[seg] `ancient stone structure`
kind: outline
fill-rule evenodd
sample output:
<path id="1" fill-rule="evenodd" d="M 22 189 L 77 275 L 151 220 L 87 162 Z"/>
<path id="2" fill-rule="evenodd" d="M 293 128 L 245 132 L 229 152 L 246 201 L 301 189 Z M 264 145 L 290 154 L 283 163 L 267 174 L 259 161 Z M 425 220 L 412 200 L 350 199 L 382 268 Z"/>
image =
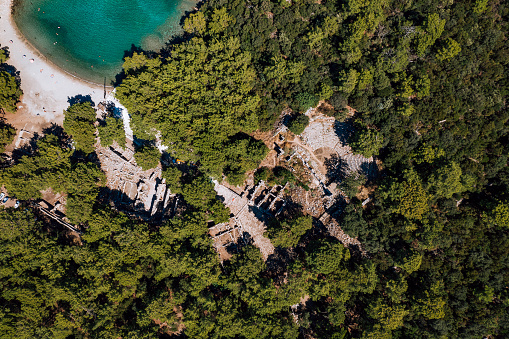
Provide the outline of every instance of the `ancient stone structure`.
<path id="1" fill-rule="evenodd" d="M 161 176 L 161 168 L 159 167 L 145 171 L 137 166 L 133 156 L 135 152 L 129 148 L 124 149 L 118 147 L 97 147 L 97 153 L 101 163 L 101 167 L 106 175 L 106 184 L 110 191 L 110 200 L 115 206 L 119 210 L 146 220 L 160 219 L 165 215 L 173 215 L 177 204 L 178 204 L 177 197 L 168 190 L 164 180 Z"/>

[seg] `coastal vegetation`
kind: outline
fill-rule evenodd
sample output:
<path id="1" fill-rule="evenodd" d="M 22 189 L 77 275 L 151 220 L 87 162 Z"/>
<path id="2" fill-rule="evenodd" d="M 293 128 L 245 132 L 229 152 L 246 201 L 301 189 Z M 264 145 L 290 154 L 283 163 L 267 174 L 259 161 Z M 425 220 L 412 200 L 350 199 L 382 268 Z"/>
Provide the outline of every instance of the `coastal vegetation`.
<path id="1" fill-rule="evenodd" d="M 134 155 L 137 165 L 141 167 L 144 170 L 148 170 L 154 168 L 158 166 L 161 155 L 160 151 L 155 147 L 150 145 L 146 145 L 141 147 L 137 149 Z"/>
<path id="2" fill-rule="evenodd" d="M 121 147 L 124 148 L 126 144 L 126 137 L 124 129 L 123 121 L 112 116 L 108 116 L 102 121 L 98 127 L 98 132 L 100 140 L 101 146 L 106 147 L 112 146 L 114 141 Z"/>
<path id="3" fill-rule="evenodd" d="M 12 143 L 16 134 L 16 130 L 11 126 L 2 122 L 0 122 L 0 153 L 4 153 L 6 145 Z"/>
<path id="4" fill-rule="evenodd" d="M 96 120 L 96 113 L 90 102 L 84 102 L 71 105 L 64 113 L 64 121 L 63 126 L 65 133 L 72 137 L 76 149 L 82 151 L 86 154 L 92 153 L 95 149 L 94 147 L 96 140 L 95 134 L 96 132 L 96 128 L 94 124 Z"/>
<path id="5" fill-rule="evenodd" d="M 0 51 L 0 112 L 9 112 L 14 113 L 17 109 L 16 105 L 19 101 L 22 94 L 22 90 L 20 88 L 20 83 L 16 79 L 15 74 L 12 74 L 12 67 L 8 67 L 7 62 L 9 58 L 8 50 L 3 47 Z"/>
<path id="6" fill-rule="evenodd" d="M 64 193 L 68 194 L 66 214 L 69 220 L 74 223 L 84 223 L 89 220 L 100 188 L 104 183 L 104 174 L 96 164 L 87 159 L 74 154 L 68 138 L 58 137 L 53 134 L 49 134 L 38 140 L 32 154 L 22 156 L 15 165 L 2 171 L 1 176 L 2 182 L 9 193 L 21 200 L 38 199 L 42 197 L 41 192 L 50 189 L 58 193 Z"/>
<path id="7" fill-rule="evenodd" d="M 301 134 L 307 126 L 309 122 L 309 118 L 306 115 L 300 114 L 291 121 L 288 127 L 290 131 L 297 135 Z"/>
<path id="8" fill-rule="evenodd" d="M 85 228 L 81 241 L 72 241 L 56 228 L 39 220 L 31 209 L 0 209 L 0 328 L 6 337 L 99 337 L 152 338 L 179 334 L 192 338 L 504 338 L 509 336 L 509 179 L 508 44 L 509 5 L 501 1 L 377 0 L 320 1 L 208 0 L 182 23 L 186 34 L 161 55 L 134 54 L 124 60 L 125 78 L 117 89 L 117 97 L 129 111 L 135 136 L 149 143 L 160 137 L 170 155 L 188 164 L 163 166 L 163 175 L 171 190 L 182 195 L 187 208 L 176 217 L 156 225 L 129 218 L 96 200 L 105 177 L 94 162 L 95 114 L 88 104 L 76 104 L 67 109 L 63 135 L 48 134 L 38 141 L 34 149 L 0 174 L 8 193 L 24 200 L 40 198 L 42 189 L 68 193 L 67 217 Z M 351 175 L 340 183 L 349 199 L 337 217 L 342 230 L 362 245 L 346 247 L 326 232 L 326 225 L 299 210 L 271 221 L 265 234 L 277 248 L 267 259 L 249 242 L 231 249 L 231 258 L 220 263 L 208 233 L 208 225 L 229 221 L 230 212 L 216 197 L 213 179 L 226 179 L 231 185 L 242 185 L 246 172 L 256 170 L 253 178 L 273 184 L 299 183 L 299 178 L 284 167 L 259 167 L 269 150 L 252 132 L 271 130 L 284 108 L 300 114 L 321 101 L 333 107 L 326 113 L 349 122 L 355 130 L 350 140 L 353 151 L 377 158 L 383 165 L 383 174 L 369 181 L 371 201 L 366 206 L 357 196 L 360 186 L 369 184 L 367 177 Z M 160 154 L 154 147 L 136 152 L 135 159 L 145 169 L 158 165 Z M 294 130 L 301 133 L 308 120 L 297 115 Z M 106 144 L 118 137 L 100 127 Z M 347 117 L 347 105 L 355 110 L 353 117 Z"/>

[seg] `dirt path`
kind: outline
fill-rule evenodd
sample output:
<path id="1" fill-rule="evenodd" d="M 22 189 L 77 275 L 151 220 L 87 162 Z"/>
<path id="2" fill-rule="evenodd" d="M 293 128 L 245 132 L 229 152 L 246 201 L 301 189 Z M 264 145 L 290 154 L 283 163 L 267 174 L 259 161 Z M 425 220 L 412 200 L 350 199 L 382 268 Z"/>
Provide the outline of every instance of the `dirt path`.
<path id="1" fill-rule="evenodd" d="M 323 161 L 319 160 L 316 156 L 313 150 L 308 146 L 303 143 L 299 137 L 297 137 L 292 141 L 288 141 L 288 143 L 293 143 L 305 149 L 308 153 L 311 158 L 315 161 L 318 166 L 318 170 L 324 175 L 326 175 L 327 171 Z"/>

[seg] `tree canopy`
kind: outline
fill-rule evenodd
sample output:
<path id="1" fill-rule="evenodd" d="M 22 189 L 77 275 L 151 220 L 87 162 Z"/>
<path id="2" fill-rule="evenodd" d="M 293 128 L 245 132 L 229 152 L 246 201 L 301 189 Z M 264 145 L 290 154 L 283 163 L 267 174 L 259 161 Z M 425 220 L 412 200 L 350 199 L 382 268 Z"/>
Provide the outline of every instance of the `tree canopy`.
<path id="1" fill-rule="evenodd" d="M 17 104 L 19 101 L 22 94 L 22 90 L 20 88 L 20 83 L 12 73 L 12 68 L 8 68 L 6 63 L 9 59 L 9 54 L 7 49 L 3 48 L 0 51 L 0 112 L 9 112 L 14 113 L 17 109 Z"/>
<path id="2" fill-rule="evenodd" d="M 134 157 L 138 166 L 139 166 L 144 170 L 148 170 L 157 167 L 159 164 L 161 154 L 157 148 L 151 145 L 144 145 L 136 150 Z"/>
<path id="3" fill-rule="evenodd" d="M 124 61 L 125 76 L 116 93 L 131 115 L 135 138 L 149 142 L 159 137 L 171 156 L 183 161 L 162 170 L 165 181 L 185 202 L 174 218 L 150 225 L 130 218 L 97 202 L 95 196 L 103 180 L 99 169 L 63 140 L 49 134 L 37 142 L 33 156 L 22 156 L 12 167 L 2 169 L 1 179 L 9 193 L 23 199 L 40 197 L 40 190 L 50 187 L 69 196 L 68 214 L 87 227 L 81 243 L 71 243 L 66 233 L 29 209 L 0 209 L 0 327 L 7 337 L 165 337 L 177 334 L 193 338 L 504 338 L 509 336 L 508 288 L 509 230 L 507 226 L 509 193 L 507 82 L 509 53 L 507 40 L 509 4 L 484 0 L 430 1 L 325 1 L 209 0 L 184 20 L 184 33 L 161 54 L 135 54 Z M 384 171 L 377 177 L 365 177 L 371 203 L 366 206 L 353 197 L 359 178 L 348 178 L 343 185 L 350 199 L 338 198 L 326 212 L 341 228 L 323 218 L 304 217 L 298 204 L 268 225 L 265 234 L 277 249 L 265 259 L 249 235 L 223 249 L 232 257 L 220 263 L 209 233 L 209 226 L 230 221 L 230 212 L 217 198 L 211 178 L 242 186 L 246 171 L 256 170 L 268 149 L 253 137 L 255 130 L 271 131 L 285 108 L 296 114 L 325 101 L 330 115 L 353 126 L 352 151 L 376 157 Z M 86 118 L 70 107 L 64 128 L 72 135 L 78 150 L 93 145 L 93 133 L 86 132 L 95 118 Z M 289 186 L 300 181 L 298 174 L 281 167 L 258 169 L 256 179 Z"/>
<path id="4" fill-rule="evenodd" d="M 76 149 L 80 150 L 87 154 L 94 152 L 95 136 L 96 129 L 94 125 L 96 118 L 96 113 L 90 102 L 81 102 L 71 105 L 64 113 L 64 117 L 65 117 L 63 125 L 64 131 L 74 139 Z"/>
<path id="5" fill-rule="evenodd" d="M 10 125 L 4 123 L 0 123 L 0 153 L 3 153 L 5 150 L 5 146 L 13 142 L 14 138 L 16 134 L 16 130 Z"/>
<path id="6" fill-rule="evenodd" d="M 115 140 L 120 147 L 125 147 L 126 141 L 126 137 L 122 120 L 118 119 L 114 117 L 107 117 L 104 121 L 103 125 L 100 124 L 98 128 L 100 142 L 103 147 L 107 147 L 112 145 Z"/>

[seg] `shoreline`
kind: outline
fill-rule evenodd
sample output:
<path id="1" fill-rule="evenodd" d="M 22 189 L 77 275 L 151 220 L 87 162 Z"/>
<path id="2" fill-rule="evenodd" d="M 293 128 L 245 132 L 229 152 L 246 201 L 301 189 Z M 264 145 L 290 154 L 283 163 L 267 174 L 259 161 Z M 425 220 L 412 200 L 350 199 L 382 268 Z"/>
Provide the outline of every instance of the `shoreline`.
<path id="1" fill-rule="evenodd" d="M 44 120 L 44 125 L 56 124 L 61 125 L 63 121 L 63 111 L 68 108 L 70 99 L 79 96 L 89 98 L 96 105 L 111 93 L 114 87 L 95 83 L 71 74 L 49 60 L 28 41 L 19 30 L 14 21 L 13 15 L 15 0 L 8 0 L 0 3 L 0 44 L 2 48 L 7 47 L 9 52 L 8 64 L 13 66 L 19 74 L 23 94 L 18 105 L 18 113 L 7 113 L 5 117 L 8 121 L 12 119 L 19 120 L 21 114 L 29 120 Z"/>
<path id="2" fill-rule="evenodd" d="M 10 25 L 15 32 L 17 38 L 25 44 L 32 52 L 46 63 L 75 79 L 79 81 L 87 83 L 93 86 L 102 87 L 112 90 L 114 89 L 114 86 L 106 85 L 95 82 L 75 75 L 70 72 L 59 66 L 49 59 L 32 44 L 22 33 L 19 29 L 15 22 L 13 15 L 14 15 L 15 7 L 20 0 L 9 0 L 11 1 L 10 5 L 9 22 Z"/>

